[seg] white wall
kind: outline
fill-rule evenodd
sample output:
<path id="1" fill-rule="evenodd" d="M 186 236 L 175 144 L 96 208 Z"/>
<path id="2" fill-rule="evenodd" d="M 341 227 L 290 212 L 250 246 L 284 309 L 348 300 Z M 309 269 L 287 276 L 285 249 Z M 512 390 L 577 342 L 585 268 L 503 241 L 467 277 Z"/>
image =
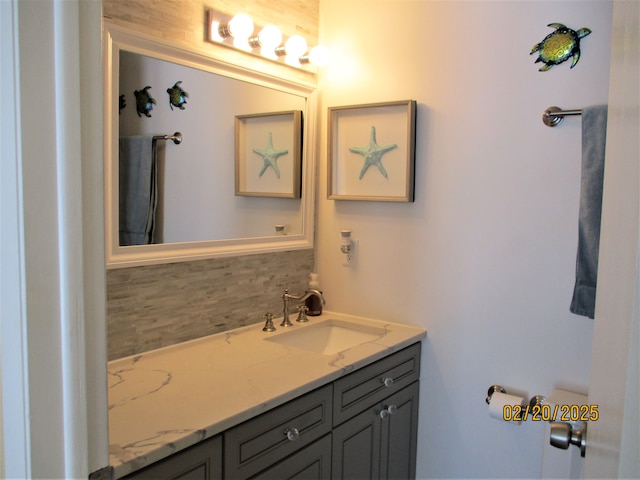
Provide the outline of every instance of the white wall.
<path id="1" fill-rule="evenodd" d="M 333 49 L 334 61 L 321 77 L 322 106 L 317 263 L 328 309 L 421 325 L 429 331 L 424 345 L 419 436 L 418 477 L 539 477 L 542 442 L 542 424 L 508 425 L 489 418 L 484 400 L 487 388 L 495 382 L 525 396 L 549 393 L 556 385 L 585 393 L 588 384 L 593 321 L 568 311 L 574 280 L 580 176 L 581 119 L 571 117 L 554 129 L 542 125 L 541 114 L 549 105 L 572 108 L 607 102 L 611 24 L 611 2 L 435 2 L 364 0 L 321 0 L 320 41 Z M 326 201 L 326 107 L 405 99 L 416 99 L 418 107 L 415 204 Z M 582 40 L 582 58 L 574 70 L 566 63 L 541 73 L 528 51 L 552 30 L 545 25 L 552 22 L 562 22 L 573 28 L 590 27 L 594 32 Z M 357 267 L 343 267 L 338 245 L 340 228 L 350 228 L 360 243 Z"/>

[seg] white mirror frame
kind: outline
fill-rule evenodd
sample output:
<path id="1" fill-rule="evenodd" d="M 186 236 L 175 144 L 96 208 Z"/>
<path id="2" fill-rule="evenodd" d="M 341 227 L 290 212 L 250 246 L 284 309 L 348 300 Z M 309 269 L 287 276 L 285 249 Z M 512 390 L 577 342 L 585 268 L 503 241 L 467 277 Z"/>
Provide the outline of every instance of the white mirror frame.
<path id="1" fill-rule="evenodd" d="M 118 268 L 204 259 L 225 256 L 232 256 L 290 250 L 313 248 L 314 233 L 315 165 L 317 100 L 315 83 L 305 83 L 297 79 L 293 80 L 265 74 L 249 67 L 236 65 L 222 59 L 226 47 L 220 46 L 221 56 L 213 56 L 211 51 L 198 51 L 175 46 L 157 38 L 145 35 L 105 22 L 103 44 L 105 129 L 104 130 L 105 198 L 106 268 Z M 307 103 L 303 124 L 302 177 L 302 233 L 277 236 L 132 246 L 120 247 L 118 231 L 118 108 L 119 54 L 122 49 L 128 51 L 180 64 L 306 97 Z"/>

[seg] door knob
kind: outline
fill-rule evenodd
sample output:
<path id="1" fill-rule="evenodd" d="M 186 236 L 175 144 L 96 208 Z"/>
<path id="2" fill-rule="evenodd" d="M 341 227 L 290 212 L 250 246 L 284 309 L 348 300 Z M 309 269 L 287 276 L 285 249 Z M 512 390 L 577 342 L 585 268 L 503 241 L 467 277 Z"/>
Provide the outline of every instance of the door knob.
<path id="1" fill-rule="evenodd" d="M 555 447 L 563 449 L 568 449 L 570 445 L 574 445 L 580 448 L 581 457 L 585 457 L 586 452 L 587 432 L 587 424 L 585 421 L 580 428 L 575 431 L 569 423 L 559 422 L 550 422 L 550 444 Z"/>

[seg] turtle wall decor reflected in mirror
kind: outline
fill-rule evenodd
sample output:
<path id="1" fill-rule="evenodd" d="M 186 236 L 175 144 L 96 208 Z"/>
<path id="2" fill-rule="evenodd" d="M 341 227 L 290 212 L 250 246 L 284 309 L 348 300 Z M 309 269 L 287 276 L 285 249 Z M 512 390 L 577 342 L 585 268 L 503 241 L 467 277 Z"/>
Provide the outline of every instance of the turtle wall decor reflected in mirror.
<path id="1" fill-rule="evenodd" d="M 316 98 L 314 85 L 286 78 L 278 78 L 220 60 L 211 55 L 178 47 L 127 29 L 105 23 L 105 174 L 106 262 L 108 268 L 114 268 L 283 250 L 313 247 L 314 169 Z M 239 196 L 235 192 L 234 122 L 237 116 L 279 111 L 299 111 L 302 118 L 301 179 L 300 198 L 274 198 Z M 119 243 L 119 140 L 124 137 L 169 135 L 181 131 L 183 140 L 179 146 L 163 141 L 157 142 L 158 207 L 161 212 L 154 244 L 124 246 Z M 150 117 L 137 115 L 133 92 L 147 85 L 156 85 L 156 100 Z M 168 91 L 178 80 L 189 94 L 171 99 Z"/>

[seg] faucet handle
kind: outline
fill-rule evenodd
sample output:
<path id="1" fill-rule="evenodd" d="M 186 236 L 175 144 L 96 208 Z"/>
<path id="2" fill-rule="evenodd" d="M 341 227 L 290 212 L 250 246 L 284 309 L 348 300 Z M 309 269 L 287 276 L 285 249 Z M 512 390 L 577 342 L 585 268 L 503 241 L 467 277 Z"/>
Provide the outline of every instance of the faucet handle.
<path id="1" fill-rule="evenodd" d="M 273 324 L 273 319 L 274 315 L 271 313 L 267 312 L 263 317 L 266 321 L 265 320 L 265 325 L 262 330 L 266 332 L 272 332 L 276 330 L 276 329 Z"/>
<path id="2" fill-rule="evenodd" d="M 309 309 L 308 308 L 305 304 L 301 304 L 297 306 L 299 313 L 296 321 L 301 323 L 305 323 L 309 321 L 307 317 L 306 313 Z"/>

